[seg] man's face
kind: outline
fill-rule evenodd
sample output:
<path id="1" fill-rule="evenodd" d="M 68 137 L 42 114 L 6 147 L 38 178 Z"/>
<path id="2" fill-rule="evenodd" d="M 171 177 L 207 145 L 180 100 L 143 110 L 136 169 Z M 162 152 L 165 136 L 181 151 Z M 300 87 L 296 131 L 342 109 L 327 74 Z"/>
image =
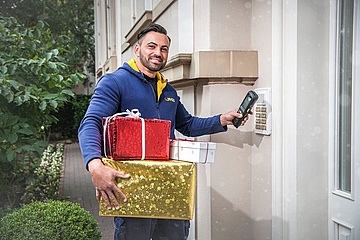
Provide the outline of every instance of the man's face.
<path id="1" fill-rule="evenodd" d="M 146 75 L 151 76 L 162 69 L 163 69 L 166 64 L 168 56 L 169 48 L 169 44 L 170 46 L 169 40 L 167 36 L 163 34 L 155 32 L 149 32 L 144 37 L 140 44 L 136 44 L 135 49 L 135 53 L 140 61 L 140 63 L 137 63 L 139 69 Z"/>

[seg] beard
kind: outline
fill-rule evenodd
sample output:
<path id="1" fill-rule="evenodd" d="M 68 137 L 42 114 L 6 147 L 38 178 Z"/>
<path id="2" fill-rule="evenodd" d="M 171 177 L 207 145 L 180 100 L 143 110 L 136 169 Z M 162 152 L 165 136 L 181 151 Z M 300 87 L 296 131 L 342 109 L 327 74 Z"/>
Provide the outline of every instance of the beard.
<path id="1" fill-rule="evenodd" d="M 166 61 L 164 61 L 162 57 L 158 56 L 149 56 L 148 58 L 141 53 L 141 50 L 139 53 L 139 56 L 141 64 L 149 70 L 153 72 L 155 72 L 159 71 L 165 67 L 166 63 Z M 158 64 L 156 64 L 152 62 L 151 61 L 152 58 L 156 58 L 160 59 L 160 63 Z"/>

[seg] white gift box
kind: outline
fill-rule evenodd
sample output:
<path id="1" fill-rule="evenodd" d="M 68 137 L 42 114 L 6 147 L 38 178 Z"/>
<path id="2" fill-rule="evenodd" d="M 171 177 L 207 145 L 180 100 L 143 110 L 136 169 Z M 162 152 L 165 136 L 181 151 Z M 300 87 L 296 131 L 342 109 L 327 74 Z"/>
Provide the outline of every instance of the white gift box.
<path id="1" fill-rule="evenodd" d="M 210 142 L 198 142 L 194 141 L 184 140 L 175 139 L 170 141 L 170 159 L 187 161 L 197 163 L 213 163 L 214 161 L 215 151 L 216 147 L 216 143 Z"/>

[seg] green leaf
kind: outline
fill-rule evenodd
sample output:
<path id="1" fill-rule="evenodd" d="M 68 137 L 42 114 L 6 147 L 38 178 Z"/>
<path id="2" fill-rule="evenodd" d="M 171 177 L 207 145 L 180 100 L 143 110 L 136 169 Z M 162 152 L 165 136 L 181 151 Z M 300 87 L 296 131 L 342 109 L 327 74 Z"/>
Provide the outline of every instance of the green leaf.
<path id="1" fill-rule="evenodd" d="M 38 25 L 39 25 L 40 28 L 44 28 L 45 25 L 43 21 L 39 21 Z"/>
<path id="2" fill-rule="evenodd" d="M 17 142 L 18 138 L 18 135 L 13 133 L 13 134 L 8 135 L 8 137 L 7 138 L 10 143 L 13 144 L 16 142 Z"/>
<path id="3" fill-rule="evenodd" d="M 15 97 L 14 101 L 17 106 L 20 106 L 24 101 L 23 100 L 23 96 L 19 96 Z"/>
<path id="4" fill-rule="evenodd" d="M 55 63 L 53 62 L 49 62 L 49 66 L 53 69 L 57 69 L 57 67 Z"/>
<path id="5" fill-rule="evenodd" d="M 45 111 L 47 105 L 45 101 L 42 101 L 39 106 L 39 108 L 41 111 Z"/>
<path id="6" fill-rule="evenodd" d="M 48 60 L 46 56 L 46 59 L 44 58 L 39 61 L 38 66 L 42 66 L 44 63 L 44 62 Z"/>
<path id="7" fill-rule="evenodd" d="M 33 145 L 35 151 L 39 153 L 40 154 L 43 152 L 43 148 L 49 144 L 45 141 L 37 141 L 36 144 Z"/>
<path id="8" fill-rule="evenodd" d="M 2 66 L 1 65 L 0 70 L 3 74 L 6 74 L 8 69 L 6 66 Z"/>
<path id="9" fill-rule="evenodd" d="M 32 31 L 28 31 L 28 34 L 27 34 L 31 39 L 33 36 L 33 32 Z"/>
<path id="10" fill-rule="evenodd" d="M 26 151 L 36 151 L 37 149 L 32 145 L 25 145 L 21 147 L 23 148 L 22 149 Z"/>
<path id="11" fill-rule="evenodd" d="M 71 90 L 67 89 L 65 89 L 61 91 L 61 94 L 65 94 L 70 96 L 74 96 L 74 94 Z"/>
<path id="12" fill-rule="evenodd" d="M 46 53 L 46 60 L 49 61 L 47 60 L 51 59 L 52 55 L 51 51 L 50 53 Z"/>
<path id="13" fill-rule="evenodd" d="M 13 102 L 14 98 L 14 93 L 11 91 L 10 90 L 6 96 L 6 98 L 8 102 L 9 103 Z"/>
<path id="14" fill-rule="evenodd" d="M 5 124 L 5 126 L 12 126 L 18 123 L 19 119 L 19 117 L 17 116 L 10 116 L 7 120 Z"/>
<path id="15" fill-rule="evenodd" d="M 24 128 L 30 128 L 31 127 L 28 123 L 24 122 L 20 122 L 18 123 L 19 127 Z"/>
<path id="16" fill-rule="evenodd" d="M 52 79 L 53 80 L 49 81 L 49 88 L 51 88 L 51 89 L 56 87 L 56 82 Z"/>
<path id="17" fill-rule="evenodd" d="M 6 154 L 7 160 L 10 162 L 14 160 L 15 156 L 15 151 L 11 149 L 7 149 Z"/>
<path id="18" fill-rule="evenodd" d="M 40 29 L 35 29 L 35 33 L 37 38 L 41 36 L 41 32 Z"/>
<path id="19" fill-rule="evenodd" d="M 58 94 L 47 94 L 42 98 L 48 100 L 52 99 L 56 99 L 58 96 Z"/>
<path id="20" fill-rule="evenodd" d="M 58 49 L 54 49 L 51 51 L 52 53 L 53 54 L 56 56 L 59 54 L 59 50 Z"/>
<path id="21" fill-rule="evenodd" d="M 78 84 L 80 79 L 79 78 L 77 74 L 72 74 L 70 77 L 71 81 L 72 79 L 73 84 L 77 85 Z"/>
<path id="22" fill-rule="evenodd" d="M 25 102 L 29 100 L 30 98 L 30 92 L 26 91 L 23 96 L 23 101 Z"/>
<path id="23" fill-rule="evenodd" d="M 46 44 L 46 48 L 50 48 L 53 44 L 51 42 L 47 42 Z"/>
<path id="24" fill-rule="evenodd" d="M 30 65 L 34 63 L 34 60 L 32 59 L 28 59 L 26 62 L 27 65 Z"/>
<path id="25" fill-rule="evenodd" d="M 0 94 L 4 96 L 5 97 L 9 94 L 10 90 L 10 89 L 5 86 L 2 86 L 0 89 Z"/>
<path id="26" fill-rule="evenodd" d="M 36 134 L 34 132 L 29 129 L 25 128 L 26 129 L 23 128 L 21 129 L 20 129 L 16 132 L 19 133 L 26 135 L 31 135 Z"/>
<path id="27" fill-rule="evenodd" d="M 53 100 L 50 100 L 49 102 L 51 106 L 55 109 L 56 109 L 58 105 L 57 101 Z"/>
<path id="28" fill-rule="evenodd" d="M 64 95 L 60 95 L 57 97 L 57 101 L 65 101 L 63 102 L 67 101 L 67 99 Z"/>
<path id="29" fill-rule="evenodd" d="M 15 64 L 11 64 L 9 67 L 9 74 L 12 75 L 14 74 L 17 68 L 17 65 Z"/>
<path id="30" fill-rule="evenodd" d="M 19 90 L 19 87 L 23 85 L 21 84 L 17 81 L 13 80 L 7 80 L 7 81 L 11 86 L 17 90 Z"/>

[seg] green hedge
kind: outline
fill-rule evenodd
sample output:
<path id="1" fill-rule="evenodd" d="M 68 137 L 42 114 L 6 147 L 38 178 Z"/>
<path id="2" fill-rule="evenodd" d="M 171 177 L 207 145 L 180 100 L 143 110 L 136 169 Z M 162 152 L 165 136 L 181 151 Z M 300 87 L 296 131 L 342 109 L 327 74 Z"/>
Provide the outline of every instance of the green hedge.
<path id="1" fill-rule="evenodd" d="M 66 201 L 57 201 L 51 200 L 46 202 L 33 202 L 29 204 L 26 204 L 17 210 L 4 216 L 0 221 L 0 240 L 16 240 L 20 239 L 35 240 L 89 240 L 101 240 L 101 233 L 96 219 L 87 211 L 76 204 Z"/>
<path id="2" fill-rule="evenodd" d="M 53 140 L 64 139 L 77 139 L 77 134 L 78 128 L 81 121 L 84 116 L 90 101 L 91 95 L 77 95 L 73 100 L 68 102 L 55 113 L 54 112 L 54 116 L 58 119 L 57 123 L 51 125 L 52 138 Z"/>

